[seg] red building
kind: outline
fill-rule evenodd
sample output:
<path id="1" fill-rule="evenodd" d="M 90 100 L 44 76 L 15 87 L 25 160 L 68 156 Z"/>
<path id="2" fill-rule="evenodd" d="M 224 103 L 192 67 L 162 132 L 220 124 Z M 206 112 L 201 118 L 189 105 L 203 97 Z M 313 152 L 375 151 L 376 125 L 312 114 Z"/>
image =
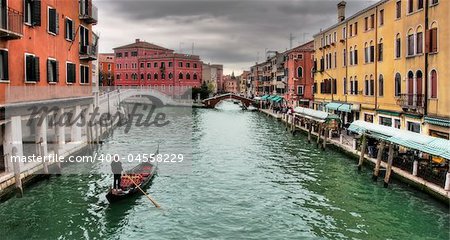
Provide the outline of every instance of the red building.
<path id="1" fill-rule="evenodd" d="M 114 85 L 115 69 L 115 60 L 114 53 L 110 53 L 108 54 L 99 54 L 99 74 L 100 82 L 99 82 L 101 86 L 110 86 Z"/>
<path id="2" fill-rule="evenodd" d="M 201 86 L 202 80 L 202 63 L 199 56 L 177 53 L 172 50 L 143 41 L 136 39 L 135 43 L 115 48 L 114 50 L 115 56 L 115 79 L 114 84 L 117 86 L 152 86 L 163 90 L 167 89 L 178 88 L 184 89 Z"/>
<path id="3" fill-rule="evenodd" d="M 304 106 L 309 107 L 313 100 L 313 88 L 314 80 L 313 76 L 314 58 L 314 45 L 313 41 L 307 43 L 294 48 L 286 52 L 285 68 L 287 72 L 287 90 L 285 97 L 289 104 L 293 106 Z"/>
<path id="4" fill-rule="evenodd" d="M 71 88 L 82 85 L 88 86 L 92 85 L 92 66 L 91 61 L 97 59 L 97 37 L 92 31 L 92 25 L 97 23 L 97 8 L 93 5 L 91 0 L 69 1 L 47 0 L 34 1 L 28 0 L 0 0 L 0 91 L 1 103 L 5 103 L 5 91 L 11 86 L 21 86 L 36 89 L 35 86 L 45 86 L 49 89 L 57 86 Z M 44 93 L 41 88 L 39 94 L 29 94 L 8 100 L 24 101 L 42 100 L 48 98 L 63 98 L 73 94 L 69 89 L 65 96 L 60 90 L 57 96 Z M 92 88 L 85 88 L 91 90 L 87 94 L 92 95 Z"/>

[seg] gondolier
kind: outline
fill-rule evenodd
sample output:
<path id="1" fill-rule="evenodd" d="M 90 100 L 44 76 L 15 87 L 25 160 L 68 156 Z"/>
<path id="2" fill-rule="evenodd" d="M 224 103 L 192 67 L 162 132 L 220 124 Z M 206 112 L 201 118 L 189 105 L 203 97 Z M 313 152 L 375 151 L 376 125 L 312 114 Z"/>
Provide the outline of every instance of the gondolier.
<path id="1" fill-rule="evenodd" d="M 114 160 L 111 163 L 111 168 L 112 172 L 114 175 L 113 187 L 114 189 L 118 189 L 120 188 L 121 176 L 123 169 L 122 164 L 118 156 L 115 156 Z"/>

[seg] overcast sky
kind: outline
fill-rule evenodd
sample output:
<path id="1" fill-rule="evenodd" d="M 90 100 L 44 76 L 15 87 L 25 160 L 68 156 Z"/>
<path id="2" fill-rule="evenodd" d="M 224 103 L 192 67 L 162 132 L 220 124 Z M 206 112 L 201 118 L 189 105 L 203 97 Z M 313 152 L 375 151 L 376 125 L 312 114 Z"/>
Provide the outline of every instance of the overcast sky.
<path id="1" fill-rule="evenodd" d="M 304 42 L 312 39 L 312 35 L 337 22 L 337 0 L 194 0 L 94 0 L 99 9 L 99 22 L 95 29 L 101 36 L 100 47 L 100 52 L 112 52 L 112 48 L 133 42 L 137 38 L 168 48 L 185 53 L 191 53 L 194 42 L 194 54 L 200 55 L 204 62 L 223 64 L 225 73 L 229 74 L 233 71 L 238 74 L 247 69 L 257 61 L 259 55 L 260 63 L 265 57 L 265 49 L 283 51 L 289 48 L 290 43 L 289 38 L 291 32 L 295 38 L 292 43 L 294 47 Z M 347 0 L 346 16 L 348 16 L 372 4 L 378 0 Z"/>

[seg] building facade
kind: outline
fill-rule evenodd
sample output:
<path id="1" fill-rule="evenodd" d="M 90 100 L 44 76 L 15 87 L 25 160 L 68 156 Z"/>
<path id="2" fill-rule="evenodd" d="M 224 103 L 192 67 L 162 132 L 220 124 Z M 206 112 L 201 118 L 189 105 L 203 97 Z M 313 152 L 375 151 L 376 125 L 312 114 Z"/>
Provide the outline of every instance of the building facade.
<path id="1" fill-rule="evenodd" d="M 239 89 L 239 79 L 235 77 L 234 72 L 230 75 L 224 76 L 223 81 L 223 85 L 224 87 L 223 91 L 226 93 L 230 93 L 239 94 L 240 90 Z"/>
<path id="2" fill-rule="evenodd" d="M 164 91 L 176 88 L 179 89 L 187 89 L 201 86 L 202 80 L 202 63 L 199 56 L 176 53 L 172 50 L 143 41 L 136 39 L 135 43 L 115 48 L 114 50 L 115 58 L 115 79 L 114 84 L 117 86 L 151 86 Z"/>
<path id="3" fill-rule="evenodd" d="M 243 73 L 239 76 L 240 84 L 240 88 L 239 86 L 240 91 L 240 95 L 247 97 L 251 97 L 253 95 L 249 92 L 250 82 L 250 75 L 251 75 L 250 71 L 243 71 Z"/>
<path id="4" fill-rule="evenodd" d="M 449 139 L 450 98 L 448 94 L 450 86 L 445 80 L 450 70 L 445 64 L 450 48 L 448 39 L 450 28 L 445 23 L 449 21 L 450 2 L 441 0 L 383 0 L 345 19 L 345 2 L 338 3 L 338 23 L 314 35 L 315 59 L 315 108 L 335 112 L 341 116 L 344 122 L 351 122 L 357 119 Z"/>
<path id="5" fill-rule="evenodd" d="M 216 94 L 219 90 L 219 85 L 221 85 L 223 80 L 223 65 L 215 64 L 203 64 L 202 73 L 202 80 L 208 85 L 208 89 L 214 94 Z"/>
<path id="6" fill-rule="evenodd" d="M 115 70 L 115 58 L 114 53 L 102 53 L 104 54 L 99 54 L 99 85 L 102 86 L 113 86 L 114 84 Z"/>
<path id="7" fill-rule="evenodd" d="M 314 77 L 313 73 L 314 57 L 314 41 L 309 42 L 301 45 L 285 52 L 285 68 L 287 83 L 285 98 L 288 104 L 292 106 L 298 106 L 309 107 L 313 100 L 313 91 Z"/>

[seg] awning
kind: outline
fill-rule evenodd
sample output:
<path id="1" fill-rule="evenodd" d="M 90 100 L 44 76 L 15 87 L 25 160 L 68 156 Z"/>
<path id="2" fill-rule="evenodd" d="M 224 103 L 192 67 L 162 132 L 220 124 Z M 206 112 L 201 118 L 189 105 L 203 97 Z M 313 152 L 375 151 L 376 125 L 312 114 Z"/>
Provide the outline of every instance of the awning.
<path id="1" fill-rule="evenodd" d="M 365 134 L 371 137 L 389 142 L 412 149 L 450 160 L 450 141 L 443 139 L 429 136 L 409 131 L 381 125 L 379 125 L 359 120 L 354 122 L 349 126 L 349 130 L 355 132 L 359 134 Z"/>
<path id="2" fill-rule="evenodd" d="M 333 120 L 340 121 L 340 119 L 337 115 L 322 111 L 318 111 L 313 109 L 300 107 L 296 107 L 294 110 L 294 113 L 299 116 L 314 120 L 315 121 L 323 123 L 324 122 L 328 122 Z"/>
<path id="3" fill-rule="evenodd" d="M 382 114 L 391 116 L 400 117 L 400 113 L 392 111 L 386 110 L 377 110 L 378 115 L 379 114 Z"/>
<path id="4" fill-rule="evenodd" d="M 261 100 L 267 100 L 268 97 L 271 97 L 269 95 L 265 95 L 261 97 Z"/>
<path id="5" fill-rule="evenodd" d="M 280 103 L 278 102 L 282 102 L 284 98 L 279 96 L 276 100 L 273 101 Z"/>
<path id="6" fill-rule="evenodd" d="M 341 104 L 343 105 L 339 106 L 337 110 L 343 112 L 351 113 L 352 111 L 352 105 L 350 104 Z"/>
<path id="7" fill-rule="evenodd" d="M 425 117 L 424 120 L 427 123 L 439 126 L 446 127 L 450 127 L 450 119 L 446 119 L 430 117 Z"/>
<path id="8" fill-rule="evenodd" d="M 273 96 L 269 96 L 267 99 L 267 100 L 271 100 L 277 96 L 275 95 L 271 95 Z"/>
<path id="9" fill-rule="evenodd" d="M 333 102 L 326 104 L 326 109 L 329 110 L 338 110 L 338 109 L 342 104 L 340 103 Z"/>

